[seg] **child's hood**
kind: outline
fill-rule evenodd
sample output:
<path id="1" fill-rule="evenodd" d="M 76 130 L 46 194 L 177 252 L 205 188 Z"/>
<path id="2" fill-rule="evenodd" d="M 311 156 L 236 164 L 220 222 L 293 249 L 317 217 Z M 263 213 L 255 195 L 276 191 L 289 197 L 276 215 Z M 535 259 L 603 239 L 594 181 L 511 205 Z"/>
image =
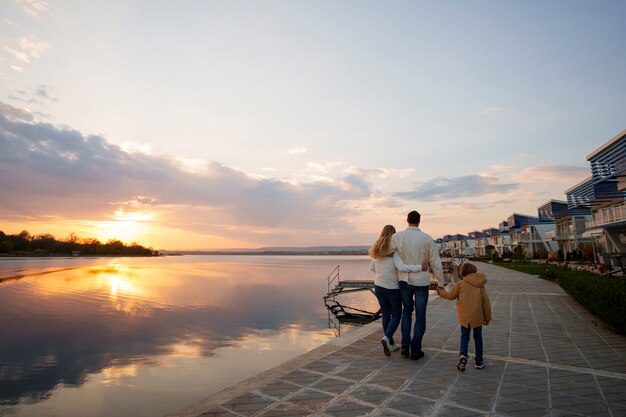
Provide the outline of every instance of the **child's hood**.
<path id="1" fill-rule="evenodd" d="M 487 280 L 484 274 L 480 273 L 472 273 L 463 278 L 463 281 L 477 288 L 479 288 L 484 287 L 487 282 Z"/>

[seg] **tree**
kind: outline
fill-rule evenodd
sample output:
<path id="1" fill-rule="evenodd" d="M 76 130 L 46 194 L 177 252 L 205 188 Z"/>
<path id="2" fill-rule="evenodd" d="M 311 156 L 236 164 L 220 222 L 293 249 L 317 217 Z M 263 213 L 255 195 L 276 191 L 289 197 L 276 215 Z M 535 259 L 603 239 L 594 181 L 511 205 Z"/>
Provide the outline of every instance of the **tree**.
<path id="1" fill-rule="evenodd" d="M 526 257 L 524 249 L 521 245 L 517 245 L 514 250 L 514 255 L 516 259 L 521 260 L 525 260 Z"/>
<path id="2" fill-rule="evenodd" d="M 20 251 L 27 251 L 31 249 L 31 243 L 32 237 L 27 230 L 24 230 L 18 234 L 13 240 L 14 249 Z"/>
<path id="3" fill-rule="evenodd" d="M 59 248 L 59 244 L 56 240 L 53 235 L 49 234 L 41 234 L 34 237 L 32 241 L 32 245 L 35 250 L 38 249 L 49 252 L 54 252 Z"/>

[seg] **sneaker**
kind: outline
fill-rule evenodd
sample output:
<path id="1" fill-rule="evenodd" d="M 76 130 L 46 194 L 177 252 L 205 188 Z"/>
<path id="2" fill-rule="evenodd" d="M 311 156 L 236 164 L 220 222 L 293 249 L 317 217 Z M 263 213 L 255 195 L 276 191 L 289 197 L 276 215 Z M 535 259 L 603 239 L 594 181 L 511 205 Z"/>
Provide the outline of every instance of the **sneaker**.
<path id="1" fill-rule="evenodd" d="M 386 335 L 381 339 L 381 343 L 383 347 L 383 351 L 386 356 L 391 356 L 391 352 L 389 346 L 389 340 Z"/>
<path id="2" fill-rule="evenodd" d="M 402 345 L 401 348 L 401 355 L 405 356 L 409 356 L 409 346 L 407 345 Z"/>
<path id="3" fill-rule="evenodd" d="M 457 364 L 457 369 L 462 372 L 465 371 L 466 365 L 468 360 L 466 355 L 461 354 L 459 360 Z"/>
<path id="4" fill-rule="evenodd" d="M 401 349 L 399 345 L 395 344 L 391 344 L 390 349 L 392 352 L 396 352 L 400 350 Z"/>
<path id="5" fill-rule="evenodd" d="M 475 364 L 475 368 L 478 369 L 483 369 L 484 365 L 484 362 L 478 363 L 477 361 Z"/>

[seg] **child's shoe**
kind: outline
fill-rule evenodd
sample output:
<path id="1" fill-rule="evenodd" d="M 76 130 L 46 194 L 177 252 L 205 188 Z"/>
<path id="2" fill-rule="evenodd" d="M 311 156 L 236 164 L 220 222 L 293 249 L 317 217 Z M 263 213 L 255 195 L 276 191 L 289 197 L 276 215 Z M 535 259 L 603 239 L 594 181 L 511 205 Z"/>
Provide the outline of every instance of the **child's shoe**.
<path id="1" fill-rule="evenodd" d="M 478 369 L 483 369 L 484 365 L 484 362 L 475 362 L 475 368 Z"/>
<path id="2" fill-rule="evenodd" d="M 400 346 L 397 344 L 392 344 L 390 345 L 390 349 L 392 352 L 396 352 L 400 350 Z"/>
<path id="3" fill-rule="evenodd" d="M 457 369 L 462 372 L 465 371 L 466 365 L 468 361 L 468 359 L 466 355 L 461 354 L 459 360 L 457 364 Z"/>

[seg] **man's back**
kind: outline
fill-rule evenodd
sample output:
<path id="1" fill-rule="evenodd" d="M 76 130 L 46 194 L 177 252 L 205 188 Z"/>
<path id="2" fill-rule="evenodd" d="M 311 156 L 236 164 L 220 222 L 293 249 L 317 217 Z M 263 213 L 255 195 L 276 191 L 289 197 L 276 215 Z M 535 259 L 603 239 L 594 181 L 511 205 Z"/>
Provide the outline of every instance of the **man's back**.
<path id="1" fill-rule="evenodd" d="M 393 243 L 403 262 L 407 264 L 419 264 L 423 262 L 429 262 L 430 266 L 439 282 L 443 284 L 443 272 L 441 262 L 434 242 L 431 237 L 414 226 L 409 226 L 408 228 L 393 235 Z M 422 286 L 426 286 L 430 284 L 430 277 L 428 272 L 420 272 L 412 273 L 399 271 L 398 276 L 399 280 L 405 281 L 411 285 Z"/>

